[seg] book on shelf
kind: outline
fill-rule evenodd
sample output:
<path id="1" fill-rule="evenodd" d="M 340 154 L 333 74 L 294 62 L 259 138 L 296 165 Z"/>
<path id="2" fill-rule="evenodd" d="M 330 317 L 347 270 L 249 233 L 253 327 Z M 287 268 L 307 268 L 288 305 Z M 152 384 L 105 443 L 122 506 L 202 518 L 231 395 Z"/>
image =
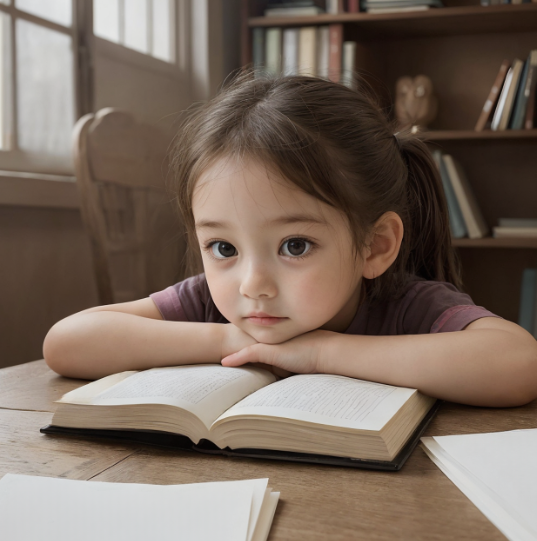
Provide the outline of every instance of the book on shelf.
<path id="1" fill-rule="evenodd" d="M 296 375 L 280 380 L 269 371 L 256 367 L 229 368 L 218 365 L 193 365 L 151 369 L 139 372 L 131 371 L 112 375 L 90 383 L 66 394 L 59 401 L 50 425 L 41 431 L 48 434 L 65 434 L 121 438 L 126 440 L 156 444 L 218 455 L 252 457 L 389 470 L 399 470 L 436 410 L 435 400 L 412 389 L 397 387 L 335 375 L 319 374 Z"/>
<path id="2" fill-rule="evenodd" d="M 322 25 L 317 28 L 317 76 L 327 79 L 329 75 L 330 43 L 329 38 L 329 27 L 326 25 Z"/>
<path id="3" fill-rule="evenodd" d="M 517 228 L 532 227 L 537 227 L 537 219 L 527 218 L 499 218 L 498 222 L 498 226 L 503 227 L 513 227 Z"/>
<path id="4" fill-rule="evenodd" d="M 343 0 L 326 0 L 326 12 L 332 14 L 339 14 L 344 12 L 344 4 Z"/>
<path id="5" fill-rule="evenodd" d="M 272 76 L 278 76 L 281 72 L 282 46 L 282 29 L 279 27 L 271 27 L 266 30 L 265 43 L 265 68 L 268 74 Z"/>
<path id="6" fill-rule="evenodd" d="M 537 95 L 537 66 L 532 63 L 528 75 L 528 81 L 526 89 L 527 94 L 527 103 L 524 118 L 524 129 L 532 129 L 536 126 L 535 119 Z"/>
<path id="7" fill-rule="evenodd" d="M 506 77 L 504 85 L 494 117 L 491 125 L 491 129 L 494 130 L 502 131 L 507 129 L 512 111 L 515 97 L 523 67 L 523 63 L 520 59 L 515 59 Z"/>
<path id="8" fill-rule="evenodd" d="M 336 83 L 340 82 L 341 72 L 342 53 L 343 35 L 343 26 L 341 23 L 329 24 L 329 79 Z"/>
<path id="9" fill-rule="evenodd" d="M 537 452 L 537 429 L 526 429 L 491 433 L 439 436 L 422 438 L 422 445 L 425 452 L 439 468 L 500 531 L 510 541 L 528 541 L 537 539 L 537 515 L 535 511 L 537 500 L 537 468 L 535 464 L 535 456 Z"/>
<path id="10" fill-rule="evenodd" d="M 508 129 L 530 129 L 534 128 L 535 100 L 535 82 L 537 78 L 537 50 L 532 50 L 525 62 L 515 59 L 511 65 L 507 60 L 503 61 L 490 92 L 486 100 L 475 127 L 476 132 L 488 128 L 501 131 Z"/>
<path id="11" fill-rule="evenodd" d="M 307 75 L 328 78 L 336 82 L 341 82 L 352 88 L 356 87 L 355 78 L 349 74 L 354 72 L 356 53 L 356 42 L 347 42 L 343 48 L 343 24 L 337 23 L 328 25 L 314 26 L 304 26 L 293 28 L 270 27 L 266 29 L 258 27 L 253 30 L 252 50 L 254 70 L 260 73 L 263 72 L 270 76 L 289 75 Z M 343 63 L 346 74 L 343 81 L 342 76 Z"/>
<path id="12" fill-rule="evenodd" d="M 316 76 L 316 62 L 317 64 L 316 51 L 317 44 L 316 41 L 317 29 L 314 25 L 307 27 L 301 27 L 299 30 L 298 66 L 298 74 L 308 76 Z"/>
<path id="13" fill-rule="evenodd" d="M 356 42 L 348 41 L 343 42 L 342 67 L 341 80 L 341 84 L 342 84 L 352 89 L 357 89 L 357 82 L 355 76 L 356 48 Z"/>
<path id="14" fill-rule="evenodd" d="M 493 237 L 498 238 L 537 238 L 537 219 L 525 218 L 499 218 L 497 226 L 493 227 Z"/>
<path id="15" fill-rule="evenodd" d="M 347 9 L 349 13 L 356 13 L 360 11 L 360 4 L 359 0 L 348 0 Z"/>
<path id="16" fill-rule="evenodd" d="M 280 494 L 268 487 L 268 478 L 185 484 L 168 484 L 162 485 L 128 482 L 91 482 L 80 480 L 8 473 L 0 481 L 0 521 L 2 525 L 2 539 L 12 541 L 50 540 L 61 541 L 83 540 L 116 541 L 145 541 L 152 538 L 164 541 L 183 539 L 190 541 L 267 541 Z"/>
<path id="17" fill-rule="evenodd" d="M 485 237 L 489 231 L 488 227 L 481 212 L 469 182 L 460 164 L 450 155 L 445 154 L 441 156 L 444 163 L 456 198 L 465 223 L 469 238 L 475 239 Z"/>
<path id="18" fill-rule="evenodd" d="M 299 72 L 299 57 L 298 59 L 300 28 L 286 28 L 283 30 L 282 69 L 283 75 L 291 75 Z"/>
<path id="19" fill-rule="evenodd" d="M 320 8 L 315 6 L 307 7 L 283 7 L 271 8 L 265 9 L 264 14 L 267 17 L 279 17 L 298 16 L 296 17 L 305 16 L 313 16 L 318 15 L 324 11 Z"/>
<path id="20" fill-rule="evenodd" d="M 264 28 L 257 27 L 253 29 L 252 42 L 252 57 L 254 70 L 260 70 L 264 67 L 265 47 L 265 32 Z"/>
<path id="21" fill-rule="evenodd" d="M 504 60 L 501 65 L 488 96 L 486 100 L 479 118 L 474 129 L 477 131 L 481 131 L 487 127 L 490 127 L 490 122 L 500 94 L 500 89 L 501 89 L 510 65 L 509 60 Z"/>
<path id="22" fill-rule="evenodd" d="M 495 226 L 493 229 L 493 238 L 537 238 L 537 227 L 517 227 Z"/>
<path id="23" fill-rule="evenodd" d="M 387 13 L 394 12 L 417 11 L 427 10 L 433 7 L 443 7 L 443 4 L 441 0 L 362 0 L 361 5 L 362 10 L 371 13 Z"/>
<path id="24" fill-rule="evenodd" d="M 448 206 L 448 210 L 451 236 L 456 239 L 466 237 L 468 233 L 461 210 L 453 189 L 446 166 L 442 158 L 442 151 L 438 149 L 435 149 L 432 154 L 440 174 Z"/>

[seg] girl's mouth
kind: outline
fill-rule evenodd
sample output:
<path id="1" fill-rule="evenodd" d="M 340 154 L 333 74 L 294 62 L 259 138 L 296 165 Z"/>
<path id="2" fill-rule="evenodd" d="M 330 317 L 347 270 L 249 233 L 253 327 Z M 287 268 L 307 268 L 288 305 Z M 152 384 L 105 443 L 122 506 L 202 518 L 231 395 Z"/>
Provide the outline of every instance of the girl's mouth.
<path id="1" fill-rule="evenodd" d="M 254 313 L 247 316 L 246 319 L 253 324 L 265 326 L 269 325 L 273 325 L 288 319 L 287 317 L 278 317 L 272 316 L 268 314 L 262 313 Z"/>

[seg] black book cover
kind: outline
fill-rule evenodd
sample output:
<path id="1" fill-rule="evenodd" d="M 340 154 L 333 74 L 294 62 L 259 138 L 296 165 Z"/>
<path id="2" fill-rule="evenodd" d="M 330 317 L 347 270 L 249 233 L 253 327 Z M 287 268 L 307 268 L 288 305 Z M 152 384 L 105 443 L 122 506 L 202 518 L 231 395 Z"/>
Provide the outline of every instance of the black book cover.
<path id="1" fill-rule="evenodd" d="M 133 443 L 145 444 L 186 451 L 193 451 L 205 454 L 231 457 L 236 458 L 244 457 L 338 466 L 387 471 L 399 471 L 402 467 L 416 446 L 424 432 L 440 406 L 440 401 L 437 401 L 429 411 L 396 457 L 391 461 L 384 461 L 361 459 L 314 454 L 258 449 L 221 449 L 208 440 L 201 440 L 198 444 L 194 444 L 188 437 L 171 433 L 156 431 L 134 430 L 116 430 L 68 428 L 51 425 L 41 428 L 39 432 L 50 435 L 70 436 L 88 438 L 102 438 Z"/>

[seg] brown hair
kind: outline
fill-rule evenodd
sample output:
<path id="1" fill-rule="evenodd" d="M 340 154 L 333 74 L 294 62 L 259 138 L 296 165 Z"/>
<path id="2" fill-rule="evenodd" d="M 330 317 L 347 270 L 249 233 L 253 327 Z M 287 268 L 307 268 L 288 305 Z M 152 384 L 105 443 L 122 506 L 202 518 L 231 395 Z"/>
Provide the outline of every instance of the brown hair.
<path id="1" fill-rule="evenodd" d="M 439 174 L 426 145 L 407 130 L 394 137 L 393 127 L 369 92 L 352 90 L 342 85 L 318 78 L 305 76 L 262 77 L 250 71 L 238 75 L 209 102 L 188 111 L 175 142 L 171 164 L 176 183 L 175 190 L 189 239 L 191 272 L 200 271 L 199 249 L 195 234 L 191 202 L 194 186 L 201 173 L 217 159 L 226 156 L 256 158 L 309 194 L 346 214 L 356 250 L 363 248 L 366 235 L 385 212 L 394 211 L 402 218 L 404 235 L 398 257 L 386 272 L 372 280 L 365 280 L 365 287 L 370 303 L 396 295 L 412 274 L 428 280 L 448 281 L 460 289 L 462 284 L 458 264 L 451 243 L 447 206 Z"/>

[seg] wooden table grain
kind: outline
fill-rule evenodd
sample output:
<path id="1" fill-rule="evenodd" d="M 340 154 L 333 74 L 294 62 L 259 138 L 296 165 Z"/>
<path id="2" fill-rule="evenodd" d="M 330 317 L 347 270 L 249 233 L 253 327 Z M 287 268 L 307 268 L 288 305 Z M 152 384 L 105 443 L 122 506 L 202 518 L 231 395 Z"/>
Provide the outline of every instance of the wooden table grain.
<path id="1" fill-rule="evenodd" d="M 424 454 L 418 447 L 400 472 L 392 473 L 261 460 L 212 457 L 139 445 L 48 436 L 39 433 L 39 427 L 49 423 L 54 409 L 53 400 L 86 382 L 56 377 L 41 360 L 32 363 L 0 370 L 0 477 L 8 472 L 102 481 L 162 484 L 188 483 L 268 477 L 270 486 L 282 493 L 269 538 L 273 541 L 334 540 L 469 540 L 498 541 L 505 538 Z M 496 409 L 444 404 L 427 430 L 427 435 L 439 435 L 486 432 L 537 427 L 537 401 L 521 408 Z"/>

